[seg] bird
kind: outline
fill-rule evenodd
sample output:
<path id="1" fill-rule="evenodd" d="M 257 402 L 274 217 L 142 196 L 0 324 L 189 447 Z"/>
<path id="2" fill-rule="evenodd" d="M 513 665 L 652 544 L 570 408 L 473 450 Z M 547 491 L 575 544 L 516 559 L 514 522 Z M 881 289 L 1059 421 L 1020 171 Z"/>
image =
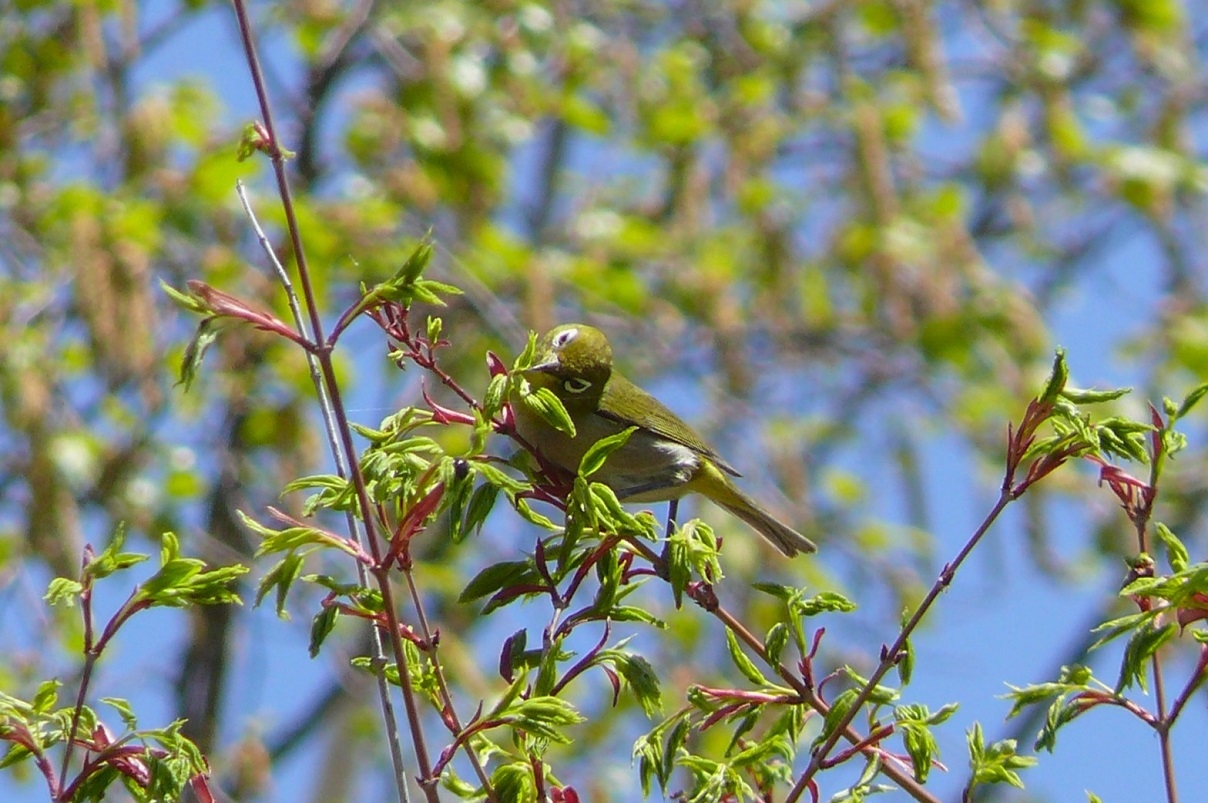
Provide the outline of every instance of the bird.
<path id="1" fill-rule="evenodd" d="M 613 369 L 613 353 L 607 337 L 597 328 L 576 322 L 555 326 L 538 341 L 533 364 L 521 373 L 532 389 L 547 388 L 561 401 L 576 429 L 573 437 L 557 429 L 526 403 L 512 403 L 516 432 L 551 464 L 574 475 L 584 455 L 599 440 L 636 426 L 626 443 L 610 454 L 591 480 L 607 484 L 621 501 L 634 503 L 676 501 L 688 493 L 699 493 L 747 524 L 788 557 L 817 551 L 814 542 L 775 518 L 736 486 L 731 477 L 741 476 L 693 428 L 652 395 Z"/>

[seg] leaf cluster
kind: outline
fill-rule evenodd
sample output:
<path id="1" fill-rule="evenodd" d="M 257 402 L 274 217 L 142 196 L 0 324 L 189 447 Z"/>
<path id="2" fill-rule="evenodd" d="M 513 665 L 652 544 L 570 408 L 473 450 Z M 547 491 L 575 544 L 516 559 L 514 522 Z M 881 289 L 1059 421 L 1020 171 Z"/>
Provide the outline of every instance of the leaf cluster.
<path id="1" fill-rule="evenodd" d="M 45 598 L 50 605 L 78 606 L 84 627 L 83 668 L 75 701 L 61 706 L 59 681 L 43 681 L 29 700 L 0 692 L 0 740 L 10 745 L 0 764 L 0 769 L 31 762 L 45 781 L 51 800 L 98 801 L 109 799 L 113 786 L 121 784 L 133 800 L 148 802 L 180 798 L 187 786 L 202 800 L 212 800 L 207 781 L 209 765 L 195 744 L 182 734 L 183 719 L 159 728 L 141 728 L 130 704 L 120 697 L 100 698 L 121 720 L 122 728 L 115 731 L 95 709 L 87 704 L 94 667 L 118 632 L 134 615 L 149 608 L 239 604 L 241 599 L 232 587 L 249 568 L 238 564 L 209 570 L 203 561 L 181 556 L 178 539 L 170 532 L 161 536 L 160 569 L 139 583 L 98 632 L 94 626 L 93 593 L 97 582 L 112 583 L 117 576 L 148 559 L 146 554 L 124 551 L 124 530 L 119 528 L 99 555 L 87 549 L 79 578 L 55 578 L 49 585 Z M 83 754 L 78 767 L 70 761 L 76 752 Z"/>

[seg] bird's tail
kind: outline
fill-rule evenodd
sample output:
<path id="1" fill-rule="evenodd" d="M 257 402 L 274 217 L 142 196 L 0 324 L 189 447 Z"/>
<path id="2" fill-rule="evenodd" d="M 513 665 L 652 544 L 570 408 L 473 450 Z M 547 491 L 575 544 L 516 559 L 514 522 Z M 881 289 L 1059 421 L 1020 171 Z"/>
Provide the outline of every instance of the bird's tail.
<path id="1" fill-rule="evenodd" d="M 764 510 L 710 463 L 706 463 L 691 483 L 696 491 L 708 497 L 714 502 L 746 523 L 758 532 L 786 556 L 792 557 L 800 553 L 813 553 L 818 549 L 811 540 L 776 519 Z"/>

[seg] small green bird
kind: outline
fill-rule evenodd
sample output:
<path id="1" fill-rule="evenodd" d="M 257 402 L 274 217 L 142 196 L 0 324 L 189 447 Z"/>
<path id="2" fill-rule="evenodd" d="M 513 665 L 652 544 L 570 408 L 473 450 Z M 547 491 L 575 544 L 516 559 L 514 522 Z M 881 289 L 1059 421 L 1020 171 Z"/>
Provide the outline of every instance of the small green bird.
<path id="1" fill-rule="evenodd" d="M 585 453 L 595 442 L 632 426 L 637 427 L 626 443 L 610 455 L 593 478 L 609 486 L 623 502 L 652 502 L 676 500 L 691 492 L 701 494 L 747 523 L 787 556 L 817 551 L 814 542 L 778 521 L 737 488 L 727 475 L 740 476 L 685 422 L 652 396 L 613 370 L 611 348 L 603 332 L 584 324 L 563 324 L 547 332 L 538 344 L 535 364 L 525 372 L 525 378 L 536 388 L 546 387 L 560 399 L 575 426 L 576 436 L 572 438 L 556 429 L 524 404 L 513 404 L 517 432 L 553 464 L 571 473 L 576 472 Z"/>

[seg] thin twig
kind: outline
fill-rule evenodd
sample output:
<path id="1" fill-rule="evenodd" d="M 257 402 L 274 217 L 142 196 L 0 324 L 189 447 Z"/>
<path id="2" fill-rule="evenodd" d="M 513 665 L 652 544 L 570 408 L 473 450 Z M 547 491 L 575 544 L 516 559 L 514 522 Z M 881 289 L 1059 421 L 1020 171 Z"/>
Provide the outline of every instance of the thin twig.
<path id="1" fill-rule="evenodd" d="M 1172 426 L 1174 422 L 1164 422 L 1156 410 L 1150 405 L 1151 421 L 1155 428 L 1151 441 L 1152 453 L 1147 487 L 1139 492 L 1139 503 L 1134 507 L 1127 507 L 1137 534 L 1139 554 L 1148 553 L 1148 526 L 1158 492 L 1158 484 L 1167 454 L 1161 434 L 1162 429 Z M 1170 733 L 1172 722 L 1167 705 L 1161 650 L 1156 650 L 1149 659 L 1154 683 L 1157 729 L 1167 803 L 1177 803 L 1178 797 L 1173 754 L 1170 738 Z"/>
<path id="2" fill-rule="evenodd" d="M 340 448 L 339 429 L 335 412 L 323 381 L 320 362 L 313 350 L 306 350 L 306 356 L 311 378 L 319 404 L 330 451 L 334 459 L 338 476 L 347 480 L 350 474 L 349 463 L 352 456 Z M 313 336 L 300 308 L 299 300 L 289 275 L 279 260 L 256 216 L 241 181 L 237 181 L 236 190 L 246 215 L 286 294 L 295 325 L 302 336 L 313 342 Z M 376 675 L 379 699 L 391 744 L 398 744 L 397 720 L 390 694 L 389 683 L 383 672 Z M 361 549 L 366 548 L 367 536 L 360 520 L 349 510 L 345 515 L 346 525 Z M 385 661 L 386 653 L 379 628 L 371 628 L 372 658 L 377 665 Z M 370 582 L 369 574 L 363 561 L 355 561 L 358 583 L 366 588 Z M 406 769 L 400 764 L 396 769 L 396 774 L 402 777 Z M 403 794 L 405 801 L 406 791 L 404 783 Z"/>
<path id="3" fill-rule="evenodd" d="M 85 576 L 83 589 L 80 596 L 82 613 L 85 627 L 84 640 L 84 652 L 85 658 L 75 704 L 67 737 L 65 742 L 58 782 L 59 800 L 64 789 L 81 717 L 92 675 L 99 653 L 93 640 L 91 580 Z"/>
<path id="4" fill-rule="evenodd" d="M 1161 659 L 1159 653 L 1155 652 L 1151 659 L 1157 712 L 1156 717 L 1159 724 L 1158 733 L 1167 803 L 1177 803 L 1178 797 L 1172 748 L 1170 740 L 1170 728 L 1171 722 L 1168 718 Z"/>
<path id="5" fill-rule="evenodd" d="M 897 663 L 907 641 L 941 593 L 949 586 L 957 570 L 1012 499 L 1012 490 L 1009 482 L 1004 482 L 999 498 L 972 536 L 950 564 L 946 565 L 924 599 L 920 603 L 891 646 L 883 651 L 882 660 L 822 745 L 815 749 L 810 763 L 787 798 L 785 803 L 792 803 L 798 799 L 821 768 L 828 754 L 868 700 L 881 680 Z"/>
<path id="6" fill-rule="evenodd" d="M 454 703 L 442 665 L 437 656 L 437 639 L 429 624 L 422 605 L 422 600 L 409 565 L 403 572 L 416 612 L 423 638 L 429 646 L 429 656 L 450 726 L 456 738 L 460 738 L 464 726 L 457 715 Z M 483 788 L 488 800 L 495 801 L 496 797 L 485 769 L 468 738 L 464 743 L 465 752 Z"/>
<path id="7" fill-rule="evenodd" d="M 329 345 L 324 342 L 323 329 L 310 277 L 285 165 L 285 157 L 276 133 L 266 87 L 244 1 L 233 0 L 239 27 L 268 142 L 267 146 L 276 179 L 305 302 L 307 316 L 314 341 L 319 347 L 315 353 L 330 403 L 339 443 L 336 454 L 343 454 L 366 529 L 365 536 L 374 559 L 380 560 L 380 547 L 372 516 L 372 508 L 363 478 L 354 458 L 356 452 L 336 378 Z M 427 777 L 430 767 L 408 667 L 396 624 L 397 612 L 389 602 L 392 598 L 388 577 L 384 573 L 374 574 L 387 605 L 386 615 L 391 625 L 388 636 L 399 673 L 401 688 L 420 774 Z M 379 691 L 400 803 L 408 803 L 407 774 L 388 688 L 383 673 L 379 673 Z M 423 788 L 429 801 L 438 801 L 433 787 Z"/>

